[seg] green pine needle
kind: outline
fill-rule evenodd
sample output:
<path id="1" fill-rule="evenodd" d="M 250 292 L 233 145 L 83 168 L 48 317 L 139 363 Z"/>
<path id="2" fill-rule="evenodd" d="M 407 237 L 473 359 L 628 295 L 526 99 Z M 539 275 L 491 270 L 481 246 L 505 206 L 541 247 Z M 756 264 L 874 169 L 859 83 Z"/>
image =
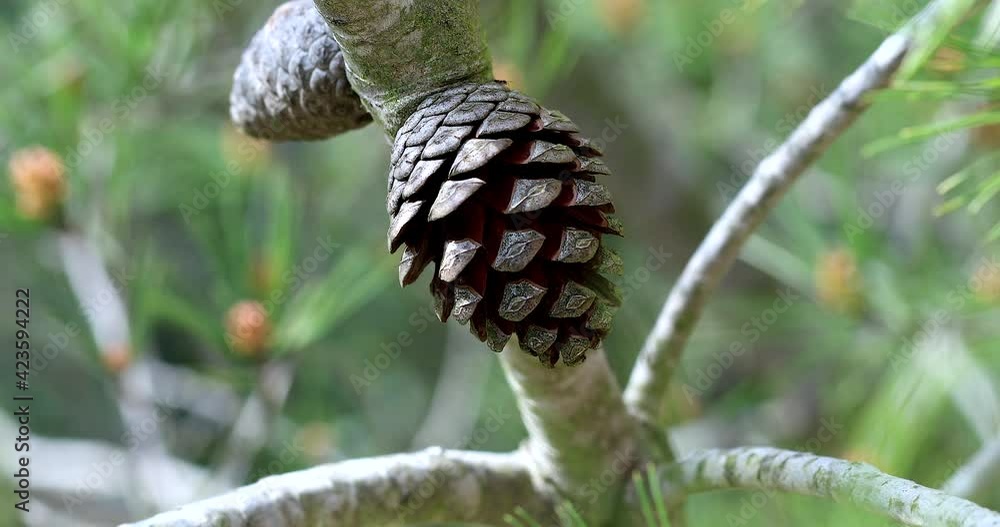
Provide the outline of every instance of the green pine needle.
<path id="1" fill-rule="evenodd" d="M 873 142 L 862 148 L 862 154 L 867 158 L 895 148 L 959 130 L 1000 123 L 1000 112 L 981 112 L 948 121 L 904 128 L 898 132 L 896 136 L 888 137 Z"/>
<path id="2" fill-rule="evenodd" d="M 658 520 L 659 527 L 670 527 L 670 522 L 665 499 L 662 493 L 662 489 L 659 474 L 654 465 L 650 464 L 646 467 L 649 480 L 649 484 L 652 501 L 655 507 Z"/>
<path id="3" fill-rule="evenodd" d="M 954 28 L 963 20 L 966 15 L 976 4 L 978 0 L 955 0 L 948 2 L 942 2 L 939 8 L 930 12 L 926 10 L 916 17 L 913 23 L 916 28 L 917 43 L 907 54 L 901 67 L 896 77 L 897 80 L 908 80 L 921 70 L 928 60 L 932 57 Z M 929 22 L 923 18 L 932 18 Z"/>
<path id="4" fill-rule="evenodd" d="M 522 507 L 518 507 L 515 511 L 515 514 L 519 515 L 525 523 L 527 527 L 542 527 L 540 523 L 533 519 Z"/>
<path id="5" fill-rule="evenodd" d="M 651 527 L 655 527 L 655 517 L 653 511 L 654 508 L 647 490 L 646 482 L 641 473 L 637 471 L 633 475 L 633 484 L 635 485 L 639 501 L 641 513 L 646 524 Z"/>

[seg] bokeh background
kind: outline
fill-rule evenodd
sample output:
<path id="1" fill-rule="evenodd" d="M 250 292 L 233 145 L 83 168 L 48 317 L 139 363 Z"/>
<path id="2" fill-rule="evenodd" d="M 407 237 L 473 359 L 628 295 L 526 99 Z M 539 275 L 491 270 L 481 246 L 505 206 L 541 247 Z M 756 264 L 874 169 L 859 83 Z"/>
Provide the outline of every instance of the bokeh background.
<path id="1" fill-rule="evenodd" d="M 463 329 L 435 321 L 425 278 L 403 291 L 396 285 L 395 258 L 385 252 L 384 181 L 389 150 L 383 131 L 371 127 L 322 143 L 267 144 L 243 137 L 228 124 L 228 91 L 241 50 L 278 3 L 234 0 L 95 2 L 79 0 L 10 0 L 0 5 L 0 156 L 16 184 L 18 166 L 62 176 L 66 191 L 59 218 L 40 219 L 6 179 L 0 187 L 0 297 L 4 299 L 3 343 L 14 343 L 14 289 L 30 287 L 34 458 L 32 514 L 14 515 L 5 490 L 0 525 L 108 525 L 274 474 L 332 461 L 437 446 L 503 451 L 515 447 L 525 434 L 496 358 Z M 893 474 L 938 487 L 985 442 L 1000 435 L 1000 241 L 1000 119 L 998 108 L 1000 54 L 990 48 L 989 13 L 983 3 L 914 78 L 879 96 L 875 107 L 811 169 L 749 245 L 702 320 L 684 361 L 670 407 L 681 423 L 673 437 L 679 450 L 743 444 L 773 444 L 865 461 Z M 607 179 L 628 237 L 611 242 L 625 258 L 624 303 L 606 346 L 620 380 L 625 377 L 674 279 L 704 233 L 761 159 L 891 31 L 921 7 L 916 1 L 738 0 L 483 0 L 483 20 L 495 61 L 495 76 L 571 116 L 590 136 L 603 138 L 614 177 Z M 816 500 L 735 492 L 697 496 L 688 511 L 692 525 L 878 525 L 872 516 Z M 14 351 L 2 363 L 3 393 L 14 395 Z M 35 144 L 63 161 L 38 153 L 30 165 L 12 162 Z M 976 499 L 1000 508 L 1000 484 Z M 3 423 L 4 446 L 15 432 Z M 5 473 L 14 456 L 2 453 Z"/>

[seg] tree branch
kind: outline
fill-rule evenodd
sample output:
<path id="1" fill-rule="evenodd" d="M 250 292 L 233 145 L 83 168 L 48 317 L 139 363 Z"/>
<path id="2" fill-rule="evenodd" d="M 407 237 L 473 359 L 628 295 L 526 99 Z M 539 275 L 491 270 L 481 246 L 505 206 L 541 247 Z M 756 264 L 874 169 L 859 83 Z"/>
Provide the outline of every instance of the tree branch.
<path id="1" fill-rule="evenodd" d="M 613 485 L 598 495 L 590 491 L 602 475 L 611 474 L 616 478 L 603 478 L 620 481 L 635 463 L 637 451 L 635 423 L 624 407 L 618 384 L 608 364 L 603 350 L 590 351 L 584 364 L 571 367 L 559 364 L 553 369 L 539 367 L 538 360 L 518 348 L 513 339 L 502 354 L 501 359 L 508 380 L 516 396 L 521 414 L 529 435 L 526 449 L 532 461 L 531 467 L 537 486 L 574 502 L 580 512 L 598 524 L 606 518 L 618 497 L 617 487 Z"/>
<path id="2" fill-rule="evenodd" d="M 710 450 L 697 453 L 678 462 L 657 469 L 668 499 L 679 500 L 686 494 L 725 489 L 761 489 L 770 500 L 771 492 L 784 492 L 814 496 L 850 503 L 906 524 L 916 526 L 985 527 L 1000 527 L 1000 515 L 966 500 L 899 478 L 884 474 L 870 465 L 799 452 L 763 447 L 749 447 L 729 450 Z M 636 499 L 633 488 L 632 503 Z"/>
<path id="3" fill-rule="evenodd" d="M 973 499 L 981 492 L 989 488 L 995 488 L 1000 480 L 1000 435 L 988 442 L 963 466 L 944 484 L 941 491 L 953 495 Z"/>
<path id="4" fill-rule="evenodd" d="M 817 106 L 779 148 L 761 162 L 750 179 L 712 228 L 686 266 L 665 303 L 654 327 L 644 344 L 625 391 L 625 399 L 631 411 L 644 423 L 660 424 L 662 403 L 685 346 L 707 302 L 738 256 L 748 238 L 776 206 L 781 198 L 807 169 L 868 107 L 867 96 L 888 84 L 914 43 L 916 34 L 921 34 L 934 23 L 943 1 L 931 4 L 904 29 L 886 39 L 871 57 L 841 83 L 837 89 Z"/>
<path id="5" fill-rule="evenodd" d="M 315 0 L 315 5 L 328 23 L 343 51 L 349 80 L 368 110 L 392 136 L 412 111 L 428 94 L 454 84 L 472 81 L 487 81 L 491 79 L 492 71 L 490 56 L 480 24 L 478 1 L 468 0 Z"/>
<path id="6" fill-rule="evenodd" d="M 248 527 L 264 525 L 279 525 L 283 527 L 306 527 L 331 524 L 339 527 L 396 526 L 429 522 L 470 522 L 502 525 L 504 515 L 521 506 L 535 516 L 545 514 L 552 506 L 534 490 L 526 456 L 521 453 L 505 454 L 453 451 L 432 448 L 417 453 L 353 460 L 263 479 L 259 482 L 218 497 L 188 505 L 132 525 L 136 527 Z"/>
<path id="7" fill-rule="evenodd" d="M 134 434 L 152 427 L 129 453 L 136 461 L 126 464 L 133 477 L 131 497 L 139 502 L 134 504 L 144 510 L 151 504 L 155 510 L 170 505 L 162 499 L 165 494 L 157 485 L 163 481 L 142 477 L 140 460 L 145 456 L 152 458 L 170 458 L 169 452 L 159 426 L 163 419 L 154 402 L 143 398 L 141 392 L 132 391 L 131 387 L 154 383 L 149 370 L 141 365 L 145 358 L 134 361 L 125 302 L 121 290 L 126 284 L 122 282 L 116 283 L 108 272 L 96 246 L 83 235 L 67 228 L 56 233 L 59 243 L 61 262 L 71 288 L 89 325 L 98 351 L 105 363 L 105 371 L 116 384 L 116 402 L 123 426 L 127 432 Z"/>

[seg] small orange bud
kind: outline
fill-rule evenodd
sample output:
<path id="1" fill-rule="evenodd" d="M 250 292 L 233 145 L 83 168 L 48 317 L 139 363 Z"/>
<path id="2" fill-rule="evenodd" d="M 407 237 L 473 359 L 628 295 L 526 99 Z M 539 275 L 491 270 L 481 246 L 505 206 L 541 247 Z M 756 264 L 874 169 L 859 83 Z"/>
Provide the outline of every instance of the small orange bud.
<path id="1" fill-rule="evenodd" d="M 50 219 L 63 203 L 66 191 L 65 174 L 65 167 L 61 158 L 49 149 L 39 146 L 16 150 L 9 161 L 8 167 L 17 202 L 17 208 L 24 217 L 35 220 L 43 220 Z"/>
<path id="2" fill-rule="evenodd" d="M 610 32 L 620 35 L 624 35 L 633 31 L 645 12 L 645 0 L 598 0 L 598 7 L 600 14 L 600 18 Z"/>
<path id="3" fill-rule="evenodd" d="M 228 340 L 235 351 L 245 355 L 257 355 L 262 353 L 268 345 L 272 329 L 268 314 L 263 305 L 255 301 L 242 301 L 231 307 L 226 316 L 226 328 Z"/>
<path id="4" fill-rule="evenodd" d="M 116 344 L 102 351 L 101 360 L 103 365 L 107 371 L 113 374 L 118 374 L 125 370 L 131 364 L 132 356 L 130 347 L 126 344 Z"/>
<path id="5" fill-rule="evenodd" d="M 928 67 L 932 70 L 942 73 L 954 73 L 962 71 L 966 66 L 966 57 L 964 53 L 953 48 L 945 47 L 941 47 L 928 62 Z"/>
<path id="6" fill-rule="evenodd" d="M 502 60 L 496 60 L 493 66 L 493 74 L 495 79 L 501 81 L 505 81 L 511 89 L 520 90 L 524 88 L 523 74 L 520 69 L 516 64 Z"/>
<path id="7" fill-rule="evenodd" d="M 1000 123 L 995 123 L 973 128 L 970 131 L 972 143 L 976 146 L 989 151 L 1000 149 Z M 1000 103 L 990 105 L 985 104 L 980 107 L 978 111 L 987 112 L 1000 111 Z"/>
<path id="8" fill-rule="evenodd" d="M 863 300 L 861 293 L 861 277 L 858 271 L 855 257 L 848 249 L 839 248 L 822 253 L 817 262 L 815 273 L 815 285 L 818 298 L 823 305 L 836 311 L 846 313 L 853 312 L 860 308 Z"/>
<path id="9" fill-rule="evenodd" d="M 985 303 L 1000 303 L 1000 268 L 989 264 L 983 264 L 974 271 L 971 283 L 973 291 L 978 299 Z"/>

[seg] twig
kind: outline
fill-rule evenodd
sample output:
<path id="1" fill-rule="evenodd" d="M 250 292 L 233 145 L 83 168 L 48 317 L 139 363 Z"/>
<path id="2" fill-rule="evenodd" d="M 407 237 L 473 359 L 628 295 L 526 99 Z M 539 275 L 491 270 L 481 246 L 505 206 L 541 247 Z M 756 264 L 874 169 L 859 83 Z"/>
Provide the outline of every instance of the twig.
<path id="1" fill-rule="evenodd" d="M 140 380 L 134 376 L 123 380 L 127 385 L 127 389 L 148 401 L 158 401 L 175 409 L 182 410 L 202 420 L 218 425 L 228 426 L 236 417 L 242 402 L 230 386 L 224 382 L 202 374 L 190 368 L 166 363 L 154 358 L 143 359 L 136 366 L 146 369 L 148 373 L 143 377 L 151 377 L 156 379 L 156 383 L 136 382 Z"/>
<path id="2" fill-rule="evenodd" d="M 665 493 L 671 500 L 679 500 L 686 494 L 725 489 L 761 489 L 769 500 L 774 491 L 815 496 L 853 504 L 911 526 L 1000 527 L 1000 513 L 991 511 L 966 500 L 883 473 L 869 465 L 799 452 L 763 447 L 747 447 L 728 450 L 711 450 L 700 452 L 675 463 L 660 467 L 659 472 Z"/>
<path id="3" fill-rule="evenodd" d="M 1000 483 L 1000 435 L 988 442 L 942 486 L 942 491 L 949 494 L 970 499 L 976 496 L 985 489 L 994 488 Z"/>
<path id="4" fill-rule="evenodd" d="M 129 323 L 120 289 L 124 284 L 115 282 L 107 271 L 97 248 L 83 235 L 68 229 L 57 233 L 62 265 L 72 290 L 89 325 L 98 351 L 105 360 L 113 361 L 115 353 L 132 357 Z M 114 375 L 108 375 L 115 383 L 115 398 L 124 428 L 130 434 L 142 433 L 143 439 L 130 454 L 135 457 L 146 455 L 167 457 L 169 452 L 160 432 L 162 421 L 154 402 L 144 398 L 133 387 L 153 384 L 155 380 L 148 369 L 141 366 L 142 357 Z M 164 494 L 156 479 L 144 479 L 138 472 L 140 465 L 136 462 L 125 465 L 132 470 L 135 490 L 131 496 L 142 501 L 134 505 L 142 511 L 151 506 L 156 511 L 168 504 L 161 499 Z M 174 475 L 165 474 L 164 480 Z"/>
<path id="5" fill-rule="evenodd" d="M 888 84 L 914 42 L 914 33 L 921 33 L 934 22 L 936 13 L 944 3 L 934 1 L 906 28 L 886 39 L 870 58 L 840 84 L 834 92 L 813 109 L 807 117 L 781 146 L 761 162 L 750 179 L 712 228 L 686 266 L 666 301 L 655 325 L 644 344 L 625 391 L 625 400 L 633 414 L 645 423 L 660 424 L 661 405 L 686 344 L 709 298 L 738 256 L 745 242 L 807 168 L 822 155 L 832 142 L 852 124 L 868 106 L 867 96 Z"/>
<path id="6" fill-rule="evenodd" d="M 103 261 L 96 247 L 80 233 L 67 230 L 58 233 L 58 243 L 63 269 L 78 303 L 86 318 L 100 354 L 105 355 L 121 350 L 128 350 L 131 344 L 129 327 L 125 306 L 118 289 L 123 284 L 116 284 L 105 268 Z"/>
<path id="7" fill-rule="evenodd" d="M 133 527 L 247 527 L 256 526 L 309 527 L 326 524 L 342 527 L 364 527 L 375 525 L 386 527 L 439 522 L 463 522 L 504 525 L 503 516 L 519 506 L 538 516 L 552 508 L 535 490 L 528 468 L 528 459 L 522 454 L 497 454 L 441 450 L 436 448 L 413 453 L 347 461 L 265 479 L 257 483 L 218 497 L 185 506 L 133 525 Z"/>

